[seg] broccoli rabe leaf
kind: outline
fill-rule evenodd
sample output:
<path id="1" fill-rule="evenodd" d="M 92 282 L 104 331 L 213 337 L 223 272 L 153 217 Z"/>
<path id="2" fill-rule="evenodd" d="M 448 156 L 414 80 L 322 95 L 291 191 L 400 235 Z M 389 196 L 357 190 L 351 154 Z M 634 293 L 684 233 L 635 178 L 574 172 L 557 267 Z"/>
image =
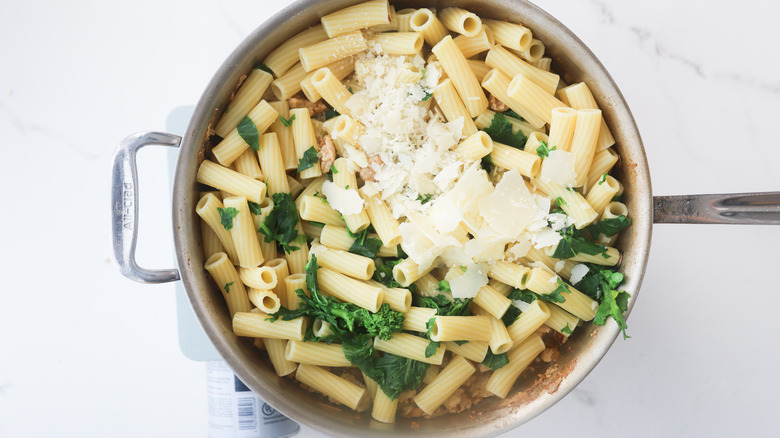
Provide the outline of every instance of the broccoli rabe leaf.
<path id="1" fill-rule="evenodd" d="M 413 295 L 413 303 L 415 306 L 433 308 L 437 310 L 437 315 L 444 316 L 466 316 L 470 314 L 470 306 L 472 298 L 464 299 L 455 298 L 452 302 L 445 295 L 437 295 L 430 297 L 422 297 L 418 295 Z"/>
<path id="2" fill-rule="evenodd" d="M 599 222 L 593 224 L 585 228 L 595 239 L 599 234 L 603 234 L 607 237 L 611 237 L 617 234 L 624 229 L 631 225 L 631 220 L 624 215 L 611 218 L 607 218 Z"/>
<path id="3" fill-rule="evenodd" d="M 600 284 L 603 296 L 593 321 L 597 325 L 604 325 L 606 321 L 607 317 L 611 316 L 618 325 L 623 334 L 623 339 L 631 337 L 626 334 L 627 325 L 625 320 L 623 314 L 627 309 L 628 300 L 630 296 L 627 292 L 615 290 L 623 280 L 622 273 L 604 270 L 599 273 L 600 277 Z"/>
<path id="4" fill-rule="evenodd" d="M 381 239 L 367 237 L 368 231 L 367 229 L 356 235 L 357 236 L 348 250 L 348 252 L 374 259 L 382 246 Z"/>
<path id="5" fill-rule="evenodd" d="M 248 205 L 251 213 L 255 215 L 261 215 L 262 213 L 261 207 L 260 204 L 252 202 L 253 201 L 248 201 Z"/>
<path id="6" fill-rule="evenodd" d="M 522 131 L 519 130 L 514 134 L 512 125 L 502 113 L 496 113 L 493 117 L 489 126 L 483 130 L 490 136 L 492 140 L 522 150 L 527 140 Z"/>
<path id="7" fill-rule="evenodd" d="M 576 230 L 573 225 L 559 231 L 562 236 L 552 256 L 553 258 L 562 259 L 567 259 L 572 258 L 581 253 L 591 255 L 606 255 L 607 251 L 606 247 L 586 240 L 582 235 L 581 230 Z"/>
<path id="8" fill-rule="evenodd" d="M 299 173 L 307 169 L 311 168 L 318 163 L 318 152 L 313 145 L 305 151 L 299 161 L 297 168 L 297 172 Z"/>
<path id="9" fill-rule="evenodd" d="M 484 359 L 481 363 L 488 367 L 492 370 L 496 370 L 508 364 L 509 360 L 506 353 L 495 355 L 489 348 L 486 355 Z"/>
<path id="10" fill-rule="evenodd" d="M 293 200 L 291 194 L 287 193 L 275 193 L 272 197 L 274 202 L 274 206 L 272 210 L 261 224 L 258 231 L 265 235 L 265 242 L 271 242 L 275 240 L 281 245 L 286 253 L 290 253 L 301 248 L 292 244 L 300 237 L 296 228 L 299 221 L 298 214 Z"/>
<path id="11" fill-rule="evenodd" d="M 259 140 L 260 134 L 254 122 L 249 116 L 245 116 L 242 120 L 238 125 L 236 129 L 241 138 L 248 144 L 253 151 L 259 151 Z"/>

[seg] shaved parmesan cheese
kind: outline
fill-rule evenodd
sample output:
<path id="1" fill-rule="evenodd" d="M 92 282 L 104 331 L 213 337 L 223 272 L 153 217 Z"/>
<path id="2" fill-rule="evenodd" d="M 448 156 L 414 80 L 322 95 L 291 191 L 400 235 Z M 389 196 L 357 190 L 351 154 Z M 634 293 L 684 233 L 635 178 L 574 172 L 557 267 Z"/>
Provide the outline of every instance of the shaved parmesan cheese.
<path id="1" fill-rule="evenodd" d="M 520 240 L 509 248 L 509 249 L 506 253 L 506 257 L 508 261 L 515 261 L 526 256 L 532 245 L 531 241 L 527 240 Z"/>
<path id="2" fill-rule="evenodd" d="M 450 280 L 450 286 L 453 297 L 462 299 L 475 297 L 480 289 L 488 284 L 488 280 L 487 273 L 489 268 L 487 263 L 479 263 L 466 266 L 466 273 Z"/>
<path id="3" fill-rule="evenodd" d="M 570 152 L 557 149 L 549 152 L 549 156 L 543 160 L 540 178 L 546 182 L 553 182 L 568 187 L 572 186 L 575 182 L 576 176 L 574 165 L 574 157 Z"/>
<path id="4" fill-rule="evenodd" d="M 564 260 L 560 260 L 556 262 L 554 266 L 554 271 L 556 272 L 560 272 L 565 266 L 565 262 Z"/>
<path id="5" fill-rule="evenodd" d="M 558 242 L 562 239 L 561 235 L 550 228 L 546 228 L 533 234 L 532 235 L 532 240 L 534 247 L 539 249 L 553 246 L 558 244 Z"/>
<path id="6" fill-rule="evenodd" d="M 547 220 L 549 221 L 551 229 L 555 231 L 559 231 L 573 224 L 574 220 L 567 215 L 560 213 L 552 213 L 547 216 Z"/>
<path id="7" fill-rule="evenodd" d="M 579 283 L 588 272 L 589 270 L 588 266 L 584 264 L 577 264 L 572 268 L 571 272 L 570 283 L 573 284 Z"/>
<path id="8" fill-rule="evenodd" d="M 340 213 L 345 215 L 352 214 L 359 214 L 363 209 L 364 202 L 355 189 L 345 189 L 329 181 L 324 181 L 322 188 L 322 193 L 326 198 L 331 207 Z"/>
<path id="9" fill-rule="evenodd" d="M 517 238 L 523 231 L 536 214 L 538 208 L 534 199 L 525 184 L 522 175 L 514 169 L 506 172 L 491 194 L 479 200 L 479 212 L 494 231 L 510 238 Z"/>

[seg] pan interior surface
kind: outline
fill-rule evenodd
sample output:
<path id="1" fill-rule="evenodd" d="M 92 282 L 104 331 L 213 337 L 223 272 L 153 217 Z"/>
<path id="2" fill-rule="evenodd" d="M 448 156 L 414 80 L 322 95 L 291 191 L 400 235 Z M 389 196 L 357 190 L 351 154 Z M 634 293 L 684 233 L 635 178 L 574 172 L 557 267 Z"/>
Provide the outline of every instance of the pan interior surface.
<path id="1" fill-rule="evenodd" d="M 176 170 L 173 203 L 175 245 L 182 279 L 198 319 L 212 342 L 242 381 L 275 408 L 297 421 L 330 434 L 344 436 L 385 436 L 401 433 L 412 436 L 474 437 L 495 435 L 522 424 L 551 406 L 571 390 L 591 371 L 618 336 L 619 331 L 613 320 L 598 328 L 590 324 L 578 328 L 561 350 L 560 359 L 551 365 L 537 366 L 534 372 L 524 374 L 506 399 L 488 398 L 460 414 L 413 420 L 398 417 L 396 424 L 384 424 L 372 420 L 368 414 L 358 414 L 348 409 L 329 404 L 321 397 L 304 390 L 293 380 L 276 376 L 265 354 L 254 347 L 249 340 L 237 338 L 232 331 L 232 324 L 224 300 L 205 272 L 200 235 L 200 218 L 194 213 L 200 187 L 196 181 L 196 172 L 202 156 L 207 130 L 215 125 L 241 75 L 245 74 L 274 48 L 307 27 L 317 23 L 322 15 L 361 2 L 354 0 L 305 0 L 291 5 L 260 26 L 231 54 L 211 81 L 198 104 L 185 134 Z M 435 7 L 460 6 L 485 17 L 522 23 L 533 31 L 534 37 L 543 41 L 555 71 L 568 84 L 583 81 L 590 87 L 616 140 L 615 150 L 622 156 L 614 175 L 625 184 L 625 200 L 632 223 L 616 244 L 623 254 L 622 270 L 628 279 L 621 287 L 630 293 L 629 312 L 636 300 L 648 258 L 652 220 L 652 195 L 647 161 L 637 127 L 622 95 L 605 69 L 588 48 L 564 26 L 548 14 L 529 2 L 516 0 L 499 2 L 485 1 L 426 2 L 390 1 L 397 8 L 430 6 Z"/>

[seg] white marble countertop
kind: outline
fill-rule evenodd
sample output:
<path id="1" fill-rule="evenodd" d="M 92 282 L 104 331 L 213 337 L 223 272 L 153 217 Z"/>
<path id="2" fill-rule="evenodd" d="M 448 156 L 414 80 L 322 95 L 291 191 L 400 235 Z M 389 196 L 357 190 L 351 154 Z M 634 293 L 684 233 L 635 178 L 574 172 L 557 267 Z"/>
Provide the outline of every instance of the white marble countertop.
<path id="1" fill-rule="evenodd" d="M 0 8 L 5 23 L 0 28 L 0 183 L 9 199 L 0 210 L 0 226 L 5 229 L 0 260 L 4 282 L 0 312 L 0 437 L 207 436 L 204 365 L 185 358 L 178 350 L 173 285 L 138 285 L 120 276 L 110 261 L 109 196 L 110 157 L 116 144 L 131 132 L 164 129 L 166 115 L 175 107 L 195 103 L 206 84 L 228 53 L 257 25 L 290 1 L 229 1 L 41 2 L 4 2 Z M 766 436 L 780 434 L 775 415 L 780 405 L 780 352 L 772 338 L 780 296 L 775 274 L 779 267 L 780 228 L 765 226 L 706 226 L 660 225 L 655 227 L 652 251 L 642 291 L 628 323 L 632 340 L 618 341 L 590 376 L 558 405 L 506 436 L 553 434 L 557 436 Z M 780 98 L 780 65 L 775 42 L 780 3 L 763 0 L 745 0 L 737 7 L 710 2 L 659 0 L 642 2 L 538 0 L 538 4 L 578 34 L 607 67 L 629 103 L 645 142 L 656 195 L 780 190 L 780 138 L 777 133 Z M 149 267 L 173 267 L 165 153 L 160 147 L 139 153 L 141 197 L 139 261 Z M 319 436 L 306 428 L 299 436 Z"/>

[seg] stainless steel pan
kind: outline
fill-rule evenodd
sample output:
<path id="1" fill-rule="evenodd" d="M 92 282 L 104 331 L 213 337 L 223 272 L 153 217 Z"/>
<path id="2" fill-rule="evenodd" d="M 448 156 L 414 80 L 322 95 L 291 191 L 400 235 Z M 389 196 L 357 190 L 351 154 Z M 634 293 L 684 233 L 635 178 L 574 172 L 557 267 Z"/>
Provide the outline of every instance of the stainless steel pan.
<path id="1" fill-rule="evenodd" d="M 121 272 L 129 278 L 146 284 L 182 280 L 196 314 L 210 339 L 235 372 L 247 385 L 279 410 L 295 420 L 334 435 L 379 436 L 397 433 L 419 436 L 469 437 L 494 435 L 520 425 L 547 409 L 569 392 L 594 368 L 620 332 L 613 321 L 602 327 L 587 325 L 577 330 L 561 353 L 560 359 L 541 377 L 520 380 L 506 401 L 491 397 L 465 413 L 415 421 L 415 428 L 409 420 L 401 419 L 394 425 L 388 425 L 323 402 L 293 381 L 278 378 L 263 355 L 248 342 L 233 335 L 229 316 L 223 298 L 204 273 L 198 216 L 194 212 L 199 190 L 195 177 L 208 126 L 214 124 L 225 107 L 237 80 L 272 49 L 304 28 L 317 22 L 322 15 L 360 1 L 356 0 L 300 0 L 258 27 L 226 60 L 207 87 L 195 110 L 183 139 L 170 134 L 149 132 L 132 135 L 119 144 L 114 157 L 112 203 L 114 253 Z M 648 258 L 653 223 L 697 223 L 780 224 L 780 192 L 747 194 L 653 197 L 648 166 L 641 138 L 626 102 L 608 73 L 588 48 L 568 29 L 548 14 L 527 1 L 425 1 L 392 1 L 397 9 L 412 6 L 462 6 L 485 16 L 525 23 L 545 43 L 547 52 L 566 82 L 586 81 L 593 92 L 615 136 L 621 160 L 616 176 L 625 184 L 625 198 L 633 224 L 615 245 L 624 253 L 622 269 L 628 280 L 623 286 L 630 294 L 629 313 L 636 300 Z M 136 151 L 147 144 L 181 147 L 176 170 L 173 197 L 173 220 L 178 269 L 160 270 L 142 269 L 135 262 L 137 199 Z"/>

